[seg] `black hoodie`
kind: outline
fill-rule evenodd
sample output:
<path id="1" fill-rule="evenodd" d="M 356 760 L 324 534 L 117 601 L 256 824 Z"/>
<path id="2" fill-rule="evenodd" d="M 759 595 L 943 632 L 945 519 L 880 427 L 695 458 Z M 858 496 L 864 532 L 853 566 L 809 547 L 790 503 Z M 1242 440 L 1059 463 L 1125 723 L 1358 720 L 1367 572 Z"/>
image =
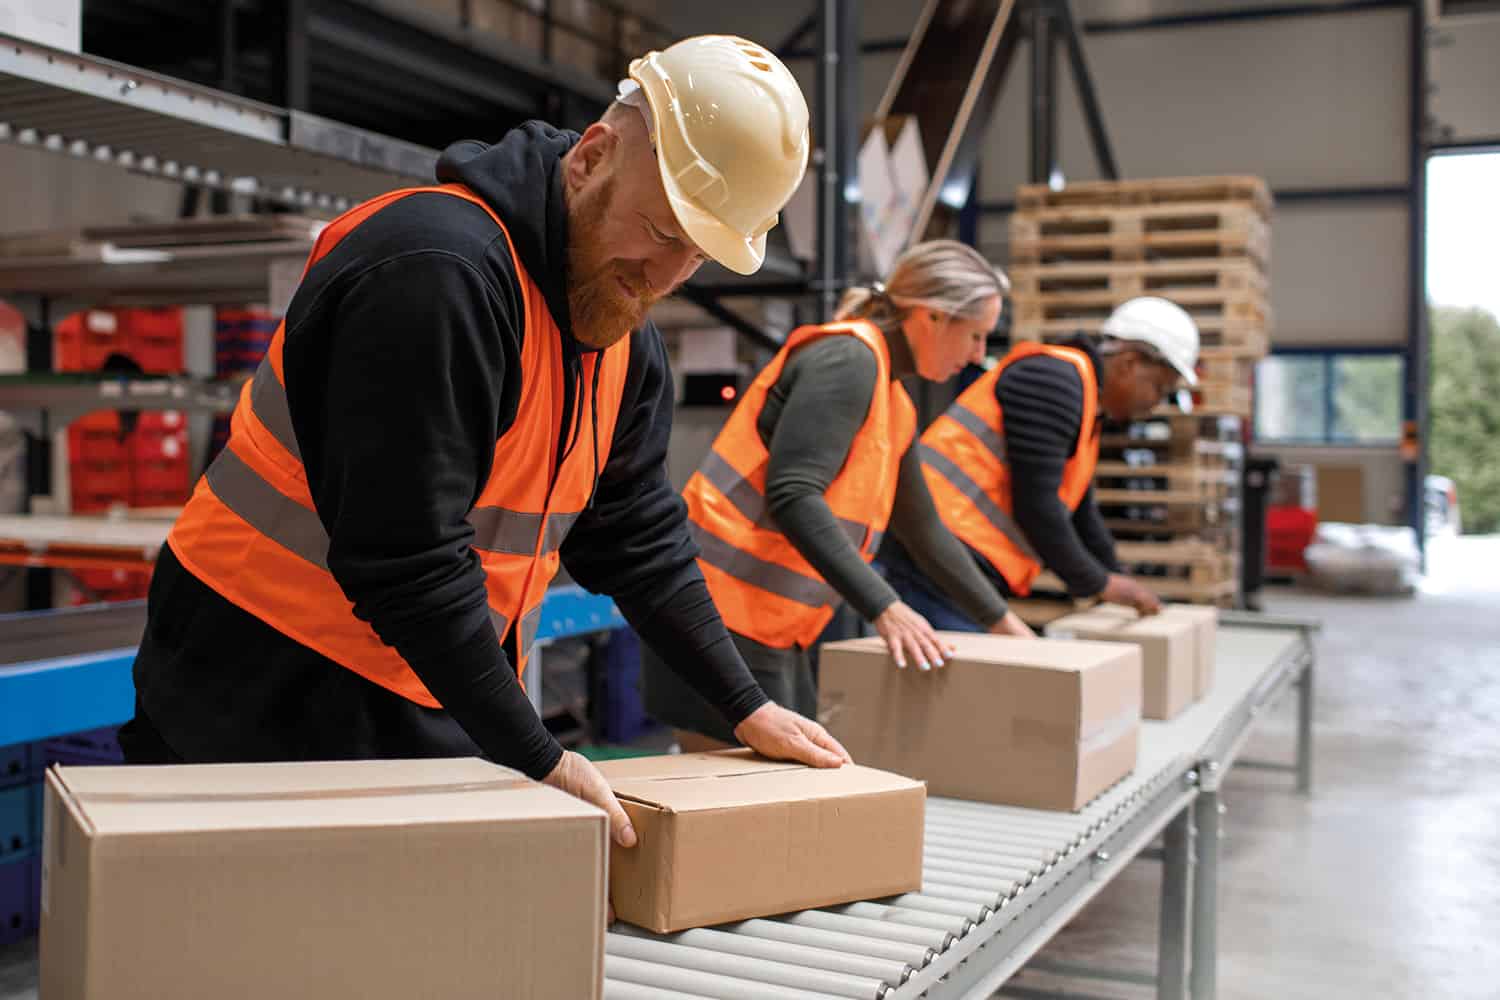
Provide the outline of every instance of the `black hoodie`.
<path id="1" fill-rule="evenodd" d="M 549 772 L 562 752 L 530 707 L 511 666 L 515 647 L 496 645 L 467 517 L 488 479 L 496 439 L 514 422 L 521 389 L 522 297 L 510 245 L 481 207 L 442 193 L 404 197 L 363 222 L 311 268 L 288 308 L 283 368 L 292 420 L 315 506 L 330 536 L 328 566 L 358 615 L 405 658 L 446 710 L 428 710 L 394 695 L 290 639 L 216 595 L 164 549 L 152 585 L 148 623 L 135 670 L 140 728 L 151 727 L 176 757 L 200 761 L 483 754 L 539 778 Z M 591 500 L 561 550 L 564 567 L 578 584 L 610 595 L 644 639 L 735 724 L 766 701 L 740 659 L 708 595 L 686 527 L 685 506 L 668 484 L 665 466 L 674 391 L 659 331 L 649 322 L 632 334 L 630 367 L 612 446 Z M 467 185 L 503 218 L 516 255 L 541 290 L 559 330 L 571 372 L 558 433 L 565 443 L 597 430 L 593 413 L 577 413 L 584 346 L 571 335 L 566 288 L 567 230 L 560 160 L 578 136 L 532 121 L 493 146 L 464 141 L 447 149 L 437 167 L 438 180 Z"/>

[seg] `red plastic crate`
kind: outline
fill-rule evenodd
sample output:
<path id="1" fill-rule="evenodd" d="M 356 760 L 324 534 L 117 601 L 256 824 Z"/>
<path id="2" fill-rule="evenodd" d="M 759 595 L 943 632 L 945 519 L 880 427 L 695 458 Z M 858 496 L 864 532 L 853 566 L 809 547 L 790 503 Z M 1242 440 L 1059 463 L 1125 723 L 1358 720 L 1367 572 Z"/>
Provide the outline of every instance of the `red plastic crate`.
<path id="1" fill-rule="evenodd" d="M 165 432 L 178 432 L 185 433 L 187 425 L 185 414 L 181 411 L 169 410 L 165 411 L 143 411 L 139 414 L 137 422 L 137 434 L 156 431 Z"/>
<path id="2" fill-rule="evenodd" d="M 125 461 L 129 459 L 129 443 L 122 435 L 118 415 L 112 411 L 101 411 L 76 419 L 69 427 L 69 457 L 71 461 L 91 463 Z"/>
<path id="3" fill-rule="evenodd" d="M 73 575 L 82 589 L 74 595 L 73 604 L 83 604 L 99 600 L 110 601 L 138 600 L 147 596 L 151 574 L 149 569 L 102 569 L 98 570 L 76 570 Z"/>
<path id="4" fill-rule="evenodd" d="M 145 489 L 138 487 L 133 489 L 130 499 L 130 506 L 136 508 L 173 508 L 183 506 L 190 497 L 192 484 L 190 483 L 180 489 L 164 490 Z"/>
<path id="5" fill-rule="evenodd" d="M 71 490 L 71 509 L 76 514 L 93 514 L 106 512 L 115 504 L 128 505 L 131 498 L 129 493 L 122 494 L 112 491 L 100 493 L 83 491 L 75 488 Z"/>
<path id="6" fill-rule="evenodd" d="M 127 352 L 145 372 L 161 374 L 180 373 L 184 366 L 182 311 L 180 307 L 162 308 L 138 308 L 121 311 L 121 323 L 126 332 Z"/>
<path id="7" fill-rule="evenodd" d="M 142 495 L 174 495 L 178 498 L 170 503 L 182 503 L 186 500 L 190 483 L 188 466 L 185 460 L 181 462 L 150 462 L 137 464 L 131 471 L 131 481 L 130 494 L 132 498 Z M 135 507 L 143 505 L 132 500 Z"/>
<path id="8" fill-rule="evenodd" d="M 100 369 L 111 353 L 129 353 L 125 326 L 116 312 L 108 310 L 86 310 L 66 316 L 54 329 L 54 369 L 58 371 L 91 371 Z"/>
<path id="9" fill-rule="evenodd" d="M 132 461 L 137 464 L 146 462 L 167 463 L 186 463 L 188 452 L 188 438 L 185 428 L 177 431 L 169 431 L 149 429 L 138 429 L 129 441 L 129 452 Z"/>
<path id="10" fill-rule="evenodd" d="M 116 495 L 122 500 L 129 496 L 134 480 L 132 463 L 122 461 L 110 462 L 70 462 L 70 480 L 71 492 L 76 495 Z"/>
<path id="11" fill-rule="evenodd" d="M 1304 553 L 1315 537 L 1318 524 L 1317 512 L 1306 508 L 1273 505 L 1267 509 L 1267 565 L 1270 570 L 1281 570 L 1306 571 Z"/>

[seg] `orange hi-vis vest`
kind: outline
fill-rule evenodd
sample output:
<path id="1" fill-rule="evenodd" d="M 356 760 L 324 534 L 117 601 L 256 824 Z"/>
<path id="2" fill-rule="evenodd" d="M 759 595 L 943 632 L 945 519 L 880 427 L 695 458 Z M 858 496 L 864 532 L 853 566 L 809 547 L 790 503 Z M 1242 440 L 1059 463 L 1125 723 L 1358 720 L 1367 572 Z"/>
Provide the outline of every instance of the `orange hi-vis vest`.
<path id="1" fill-rule="evenodd" d="M 841 598 L 770 519 L 765 496 L 769 452 L 756 427 L 767 398 L 793 351 L 824 336 L 853 336 L 870 349 L 878 359 L 878 377 L 870 407 L 844 464 L 824 496 L 832 512 L 866 561 L 873 560 L 893 509 L 900 461 L 916 435 L 916 409 L 902 386 L 890 379 L 891 361 L 884 335 L 872 323 L 856 321 L 798 328 L 749 387 L 684 492 L 694 537 L 701 549 L 699 563 L 713 598 L 729 630 L 775 648 L 812 645 L 831 619 Z"/>
<path id="2" fill-rule="evenodd" d="M 1077 349 L 1029 342 L 1018 345 L 997 366 L 970 386 L 924 434 L 921 442 L 924 475 L 942 520 L 952 533 L 982 555 L 1008 583 L 1015 594 L 1025 596 L 1042 569 L 1040 559 L 1013 518 L 1013 499 L 1004 438 L 1004 417 L 995 393 L 996 383 L 1008 366 L 1022 359 L 1044 353 L 1075 365 L 1083 384 L 1083 408 L 1076 449 L 1066 464 L 1057 494 L 1068 509 L 1076 511 L 1086 497 L 1094 476 L 1099 454 L 1098 381 L 1088 354 Z"/>
<path id="3" fill-rule="evenodd" d="M 295 640 L 373 682 L 423 706 L 441 707 L 405 660 L 358 617 L 327 565 L 329 537 L 313 505 L 289 413 L 283 362 L 285 323 L 277 328 L 266 357 L 243 390 L 233 414 L 229 442 L 204 475 L 167 541 L 184 566 L 221 596 Z M 565 448 L 559 443 L 567 373 L 560 333 L 541 293 L 510 246 L 526 313 L 521 361 L 525 375 L 514 423 L 496 442 L 491 473 L 467 519 L 474 532 L 472 544 L 485 573 L 489 610 L 498 643 L 515 630 L 518 675 L 535 641 L 543 597 L 560 564 L 559 550 L 570 528 L 591 498 L 596 467 L 603 469 L 613 437 L 629 362 L 629 337 L 603 352 L 584 355 L 579 409 L 596 406 L 598 438 L 580 429 Z M 484 207 L 509 242 L 503 223 L 482 199 L 460 184 L 396 190 L 356 207 L 329 224 L 317 239 L 307 262 L 310 268 L 367 218 L 405 196 L 438 191 Z"/>

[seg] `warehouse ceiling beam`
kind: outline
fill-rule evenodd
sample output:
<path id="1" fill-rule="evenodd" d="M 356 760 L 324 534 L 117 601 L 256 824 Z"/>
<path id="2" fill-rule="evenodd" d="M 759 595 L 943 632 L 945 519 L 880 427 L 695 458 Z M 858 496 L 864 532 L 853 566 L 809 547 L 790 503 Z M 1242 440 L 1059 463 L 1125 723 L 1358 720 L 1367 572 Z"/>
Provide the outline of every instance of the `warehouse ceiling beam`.
<path id="1" fill-rule="evenodd" d="M 1093 19 L 1081 22 L 1078 27 L 1083 35 L 1120 33 L 1310 16 L 1317 17 L 1361 13 L 1377 10 L 1405 9 L 1406 0 L 1350 0 L 1346 2 L 1258 6 L 1130 19 Z M 859 46 L 862 54 L 875 54 L 903 50 L 909 39 L 892 37 L 867 40 Z M 795 48 L 781 56 L 786 60 L 812 58 L 817 54 L 813 49 Z M 1481 0 L 1490 9 L 1500 9 L 1500 0 Z"/>
<path id="2" fill-rule="evenodd" d="M 714 293 L 687 283 L 677 292 L 678 296 L 700 308 L 713 319 L 728 327 L 758 346 L 774 352 L 784 346 L 782 338 L 751 321 L 723 304 Z"/>

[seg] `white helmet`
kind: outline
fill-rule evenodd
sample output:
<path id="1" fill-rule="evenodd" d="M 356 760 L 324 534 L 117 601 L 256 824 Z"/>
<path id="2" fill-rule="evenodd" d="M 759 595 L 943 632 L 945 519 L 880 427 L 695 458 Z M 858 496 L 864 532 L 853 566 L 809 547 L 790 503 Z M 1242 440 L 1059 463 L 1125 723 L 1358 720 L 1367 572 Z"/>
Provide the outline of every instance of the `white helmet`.
<path id="1" fill-rule="evenodd" d="M 809 157 L 809 111 L 795 79 L 779 59 L 759 45 L 735 36 L 706 35 L 686 39 L 632 61 L 628 76 L 639 85 L 650 107 L 657 155 L 665 192 L 680 226 L 703 252 L 736 273 L 753 274 L 763 264 L 767 232 L 777 224 L 779 213 L 800 184 Z"/>
<path id="2" fill-rule="evenodd" d="M 1100 332 L 1107 337 L 1147 344 L 1184 378 L 1190 387 L 1199 384 L 1196 372 L 1200 346 L 1199 331 L 1191 316 L 1179 306 L 1163 298 L 1147 296 L 1131 299 L 1117 307 L 1103 324 Z"/>

